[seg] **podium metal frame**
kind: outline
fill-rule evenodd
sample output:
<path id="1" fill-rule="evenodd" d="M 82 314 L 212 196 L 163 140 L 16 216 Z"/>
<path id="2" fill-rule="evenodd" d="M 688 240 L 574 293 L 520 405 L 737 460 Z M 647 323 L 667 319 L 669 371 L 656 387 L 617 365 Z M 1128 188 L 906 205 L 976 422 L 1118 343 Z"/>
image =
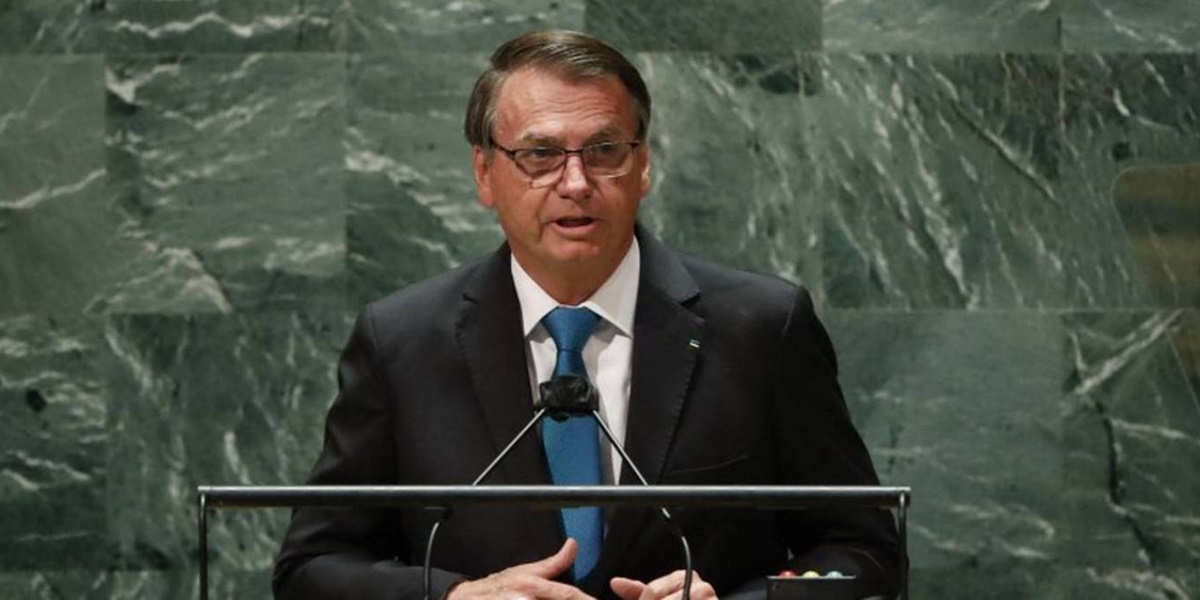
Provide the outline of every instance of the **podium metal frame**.
<path id="1" fill-rule="evenodd" d="M 371 507 L 410 507 L 440 510 L 466 505 L 508 505 L 549 509 L 580 506 L 655 507 L 753 508 L 765 510 L 801 510 L 811 508 L 886 508 L 895 510 L 901 554 L 901 599 L 908 600 L 907 513 L 911 498 L 911 488 L 871 486 L 659 486 L 463 486 L 201 486 L 197 487 L 199 558 L 199 591 L 201 600 L 208 600 L 208 511 L 220 508 L 315 507 L 334 508 Z"/>

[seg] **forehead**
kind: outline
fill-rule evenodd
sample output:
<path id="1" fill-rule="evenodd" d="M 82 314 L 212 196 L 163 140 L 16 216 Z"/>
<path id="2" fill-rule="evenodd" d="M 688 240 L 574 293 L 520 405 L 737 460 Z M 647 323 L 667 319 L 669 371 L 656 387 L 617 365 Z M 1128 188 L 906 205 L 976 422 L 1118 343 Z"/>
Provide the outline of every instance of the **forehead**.
<path id="1" fill-rule="evenodd" d="M 537 139 L 571 141 L 602 135 L 631 138 L 636 134 L 637 126 L 636 110 L 633 99 L 618 78 L 612 76 L 584 79 L 568 79 L 554 73 L 535 69 L 524 69 L 513 73 L 506 78 L 497 97 L 496 110 L 496 136 L 506 141 L 518 139 Z"/>

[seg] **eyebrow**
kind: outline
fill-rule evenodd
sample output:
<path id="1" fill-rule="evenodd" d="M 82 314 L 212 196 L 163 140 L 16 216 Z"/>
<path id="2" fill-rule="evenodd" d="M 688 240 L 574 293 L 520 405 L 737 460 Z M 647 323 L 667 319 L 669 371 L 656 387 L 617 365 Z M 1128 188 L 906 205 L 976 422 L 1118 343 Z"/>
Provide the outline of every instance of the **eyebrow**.
<path id="1" fill-rule="evenodd" d="M 620 133 L 620 129 L 615 125 L 609 125 L 597 131 L 585 139 L 584 146 L 607 141 L 612 141 L 618 137 Z M 541 146 L 564 147 L 561 139 L 555 136 L 532 133 L 521 137 L 521 141 L 535 144 Z"/>

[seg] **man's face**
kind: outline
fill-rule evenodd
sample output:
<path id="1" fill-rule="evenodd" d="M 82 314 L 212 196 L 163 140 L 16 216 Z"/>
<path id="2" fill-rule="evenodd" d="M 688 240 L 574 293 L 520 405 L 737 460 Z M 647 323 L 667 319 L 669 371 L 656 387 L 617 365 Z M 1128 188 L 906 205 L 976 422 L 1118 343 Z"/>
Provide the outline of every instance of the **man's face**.
<path id="1" fill-rule="evenodd" d="M 496 212 L 514 256 L 539 284 L 547 278 L 592 274 L 605 278 L 615 269 L 631 244 L 639 202 L 649 189 L 649 155 L 645 143 L 635 148 L 629 173 L 613 178 L 589 177 L 578 154 L 569 155 L 558 180 L 545 187 L 531 188 L 528 176 L 503 152 L 495 149 L 490 158 L 479 146 L 474 149 L 473 163 L 479 201 Z M 511 73 L 498 93 L 493 143 L 511 149 L 546 147 L 574 149 L 601 142 L 624 142 L 636 140 L 637 122 L 633 99 L 616 77 L 579 81 L 567 81 L 553 74 L 531 68 Z"/>

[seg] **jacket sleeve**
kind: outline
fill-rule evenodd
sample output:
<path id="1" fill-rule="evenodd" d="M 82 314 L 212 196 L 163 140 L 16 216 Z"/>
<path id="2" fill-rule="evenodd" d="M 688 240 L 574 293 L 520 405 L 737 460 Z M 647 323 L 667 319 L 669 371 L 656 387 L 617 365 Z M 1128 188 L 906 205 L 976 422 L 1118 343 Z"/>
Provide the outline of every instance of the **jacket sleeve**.
<path id="1" fill-rule="evenodd" d="M 869 486 L 880 485 L 868 451 L 852 423 L 837 378 L 837 364 L 831 341 L 815 314 L 809 294 L 800 288 L 780 337 L 773 377 L 772 425 L 781 484 Z M 822 573 L 835 570 L 856 576 L 856 597 L 879 595 L 895 597 L 900 584 L 900 550 L 892 513 L 884 509 L 791 510 L 778 516 L 792 556 L 791 567 L 799 572 L 814 570 Z"/>
<path id="2" fill-rule="evenodd" d="M 274 568 L 273 589 L 277 600 L 333 599 L 419 599 L 423 597 L 422 548 L 406 547 L 400 532 L 399 511 L 373 508 L 339 509 L 298 508 L 294 512 Z M 377 349 L 369 306 L 359 317 L 338 365 L 339 392 L 327 416 L 323 450 L 307 483 L 311 485 L 395 485 L 397 454 L 392 433 L 394 400 L 378 372 Z M 430 598 L 439 598 L 463 576 L 436 569 L 432 575 Z"/>

